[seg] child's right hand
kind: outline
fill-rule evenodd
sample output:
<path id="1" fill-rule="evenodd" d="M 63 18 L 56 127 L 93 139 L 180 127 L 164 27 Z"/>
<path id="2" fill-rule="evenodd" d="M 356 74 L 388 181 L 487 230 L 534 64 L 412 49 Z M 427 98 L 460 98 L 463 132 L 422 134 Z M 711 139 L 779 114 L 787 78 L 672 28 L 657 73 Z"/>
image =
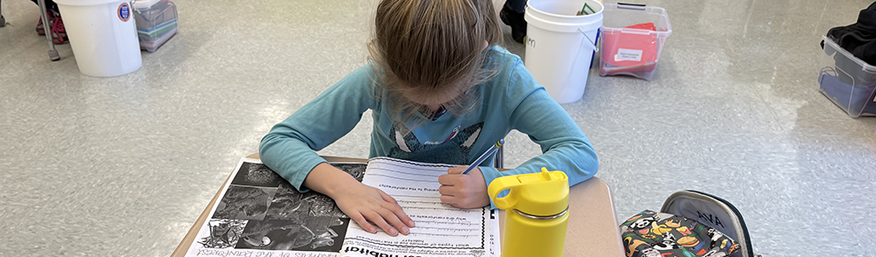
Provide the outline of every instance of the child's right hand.
<path id="1" fill-rule="evenodd" d="M 372 223 L 379 227 L 388 234 L 392 236 L 397 236 L 399 232 L 405 235 L 410 233 L 409 228 L 414 227 L 414 221 L 405 214 L 399 204 L 390 196 L 381 190 L 370 186 L 365 185 L 358 182 L 343 186 L 335 195 L 331 196 L 343 212 L 357 223 L 361 227 L 372 234 L 377 232 Z"/>
<path id="2" fill-rule="evenodd" d="M 406 235 L 410 232 L 410 228 L 414 227 L 414 221 L 405 214 L 400 206 L 395 200 L 380 189 L 365 185 L 358 181 L 349 174 L 326 163 L 321 163 L 311 170 L 303 184 L 307 188 L 324 194 L 332 198 L 343 212 L 365 230 L 371 233 L 377 233 L 376 225 L 391 236 L 397 236 L 399 232 Z"/>

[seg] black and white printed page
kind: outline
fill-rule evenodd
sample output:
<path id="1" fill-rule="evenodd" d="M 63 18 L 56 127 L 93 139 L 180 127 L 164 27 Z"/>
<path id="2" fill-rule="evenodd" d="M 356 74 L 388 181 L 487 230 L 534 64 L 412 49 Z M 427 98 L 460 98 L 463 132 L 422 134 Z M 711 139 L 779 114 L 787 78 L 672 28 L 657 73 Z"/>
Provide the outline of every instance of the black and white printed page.
<path id="1" fill-rule="evenodd" d="M 460 209 L 441 202 L 440 198 L 438 176 L 445 174 L 452 165 L 421 163 L 382 157 L 377 157 L 369 161 L 362 183 L 382 190 L 394 198 L 401 206 L 407 215 L 413 219 L 416 226 L 410 230 L 410 234 L 393 237 L 382 231 L 372 234 L 364 230 L 354 222 L 350 223 L 341 251 L 342 256 L 488 256 L 498 252 L 498 237 L 490 227 L 499 223 L 488 207 L 469 209 Z"/>
<path id="2" fill-rule="evenodd" d="M 311 191 L 302 194 L 288 182 L 257 159 L 243 159 L 226 184 L 211 211 L 209 217 L 200 229 L 196 238 L 187 252 L 186 257 L 228 257 L 235 256 L 258 257 L 335 257 L 339 255 L 350 219 L 337 207 L 332 199 L 327 196 Z M 364 163 L 332 163 L 332 165 L 348 173 L 360 181 L 366 168 Z"/>

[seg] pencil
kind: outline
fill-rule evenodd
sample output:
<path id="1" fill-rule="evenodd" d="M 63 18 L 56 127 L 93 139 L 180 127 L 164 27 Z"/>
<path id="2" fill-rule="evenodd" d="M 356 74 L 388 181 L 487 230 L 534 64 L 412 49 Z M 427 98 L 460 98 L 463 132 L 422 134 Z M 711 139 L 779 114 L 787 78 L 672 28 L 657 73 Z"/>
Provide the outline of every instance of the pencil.
<path id="1" fill-rule="evenodd" d="M 498 150 L 504 143 L 504 139 L 500 139 L 497 143 L 492 146 L 484 153 L 477 159 L 465 170 L 460 174 L 466 174 L 468 173 L 483 162 L 485 160 Z"/>

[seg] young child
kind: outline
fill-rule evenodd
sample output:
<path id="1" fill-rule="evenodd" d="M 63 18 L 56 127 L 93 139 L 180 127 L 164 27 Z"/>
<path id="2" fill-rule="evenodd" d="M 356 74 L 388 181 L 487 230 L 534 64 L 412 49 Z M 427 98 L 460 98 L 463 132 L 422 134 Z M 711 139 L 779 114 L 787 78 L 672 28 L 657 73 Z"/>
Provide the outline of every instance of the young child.
<path id="1" fill-rule="evenodd" d="M 421 162 L 459 164 L 439 178 L 441 201 L 459 208 L 475 208 L 492 204 L 486 191 L 488 184 L 498 177 L 539 171 L 541 167 L 566 172 L 571 186 L 583 181 L 596 174 L 598 163 L 593 147 L 574 121 L 537 83 L 518 57 L 497 46 L 502 36 L 491 0 L 382 0 L 377 8 L 374 39 L 368 44 L 372 60 L 347 76 L 273 128 L 262 140 L 259 155 L 265 164 L 285 178 L 300 191 L 315 190 L 334 199 L 342 211 L 368 232 L 377 233 L 375 225 L 390 235 L 408 234 L 415 225 L 393 198 L 376 188 L 362 184 L 346 173 L 330 165 L 314 151 L 322 149 L 351 131 L 366 110 L 372 110 L 373 126 L 369 157 L 384 156 Z M 489 161 L 465 175 L 459 173 L 512 129 L 525 133 L 542 148 L 543 154 L 529 160 L 517 168 L 501 172 L 488 166 Z"/>

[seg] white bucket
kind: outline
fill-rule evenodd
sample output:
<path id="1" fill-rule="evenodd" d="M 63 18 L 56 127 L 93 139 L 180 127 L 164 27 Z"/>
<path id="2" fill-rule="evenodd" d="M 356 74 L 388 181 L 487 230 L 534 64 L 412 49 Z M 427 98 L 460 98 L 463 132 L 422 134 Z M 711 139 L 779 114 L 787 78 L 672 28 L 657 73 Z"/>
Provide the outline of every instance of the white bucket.
<path id="1" fill-rule="evenodd" d="M 583 95 L 589 73 L 593 52 L 599 50 L 595 47 L 597 32 L 603 21 L 603 6 L 600 2 L 592 0 L 529 0 L 525 14 L 525 19 L 528 24 L 527 29 L 525 55 L 525 65 L 539 84 L 545 87 L 548 93 L 559 103 L 569 103 L 579 100 Z M 592 8 L 594 12 L 588 15 L 576 16 L 577 12 L 581 10 L 585 3 Z"/>
<path id="2" fill-rule="evenodd" d="M 118 76 L 135 71 L 141 67 L 141 57 L 132 8 L 128 1 L 112 0 L 55 0 L 59 7 L 75 58 L 80 71 L 86 75 L 100 77 Z"/>

